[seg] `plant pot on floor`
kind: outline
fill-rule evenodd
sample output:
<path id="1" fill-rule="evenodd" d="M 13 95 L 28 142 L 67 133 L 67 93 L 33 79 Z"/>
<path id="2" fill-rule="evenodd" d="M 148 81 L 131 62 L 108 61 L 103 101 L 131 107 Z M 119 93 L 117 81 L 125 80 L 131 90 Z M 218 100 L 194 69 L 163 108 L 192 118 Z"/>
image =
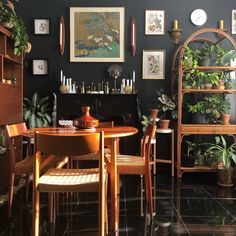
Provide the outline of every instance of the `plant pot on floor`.
<path id="1" fill-rule="evenodd" d="M 223 167 L 217 167 L 217 184 L 224 187 L 232 187 L 233 185 L 234 169 L 232 166 L 229 170 L 227 170 Z"/>
<path id="2" fill-rule="evenodd" d="M 160 129 L 169 129 L 169 126 L 170 120 L 166 120 L 162 119 L 159 121 L 159 125 Z"/>

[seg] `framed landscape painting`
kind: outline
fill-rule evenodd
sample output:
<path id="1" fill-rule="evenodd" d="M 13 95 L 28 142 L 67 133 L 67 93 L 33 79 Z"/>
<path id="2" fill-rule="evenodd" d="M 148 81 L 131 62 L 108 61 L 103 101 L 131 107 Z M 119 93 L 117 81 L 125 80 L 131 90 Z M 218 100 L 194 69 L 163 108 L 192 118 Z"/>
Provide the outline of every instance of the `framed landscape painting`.
<path id="1" fill-rule="evenodd" d="M 165 50 L 144 50 L 143 53 L 143 79 L 164 79 L 165 77 Z"/>
<path id="2" fill-rule="evenodd" d="M 72 7 L 70 9 L 70 62 L 124 62 L 124 7 Z"/>

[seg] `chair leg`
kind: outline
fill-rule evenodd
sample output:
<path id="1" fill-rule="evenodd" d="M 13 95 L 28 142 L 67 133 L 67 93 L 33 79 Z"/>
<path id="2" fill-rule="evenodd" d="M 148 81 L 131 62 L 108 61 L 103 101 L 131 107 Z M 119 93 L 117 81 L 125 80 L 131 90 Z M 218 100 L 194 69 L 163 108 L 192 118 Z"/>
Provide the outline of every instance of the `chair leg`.
<path id="1" fill-rule="evenodd" d="M 33 220 L 32 225 L 33 223 L 33 229 L 32 236 L 39 236 L 39 228 L 40 212 L 40 196 L 39 191 L 35 188 L 34 187 L 33 194 Z"/>
<path id="2" fill-rule="evenodd" d="M 107 197 L 108 185 L 108 174 L 106 174 L 106 178 L 105 189 L 105 231 L 107 236 L 108 234 L 108 203 L 107 199 L 108 201 Z"/>
<path id="3" fill-rule="evenodd" d="M 14 176 L 15 176 L 13 172 L 11 175 L 10 173 L 10 177 L 9 184 L 10 184 L 9 189 L 8 204 L 8 215 L 10 219 L 11 216 L 12 207 L 13 197 L 14 181 Z"/>
<path id="4" fill-rule="evenodd" d="M 25 196 L 26 202 L 28 202 L 29 190 L 29 188 L 30 176 L 31 175 L 27 174 L 26 181 L 26 191 Z"/>
<path id="5" fill-rule="evenodd" d="M 143 194 L 144 190 L 143 177 L 143 175 L 141 175 L 140 178 L 140 200 L 141 198 L 140 205 L 141 203 L 140 208 L 140 213 L 142 217 L 144 214 L 143 197 L 144 198 Z"/>
<path id="6" fill-rule="evenodd" d="M 146 199 L 146 203 L 149 209 L 150 217 L 152 223 L 153 217 L 153 209 L 152 194 L 152 186 L 149 178 L 149 181 L 148 179 L 149 177 L 145 175 L 144 178 L 145 176 L 145 187 Z"/>
<path id="7" fill-rule="evenodd" d="M 49 213 L 48 211 L 49 216 L 49 220 L 50 224 L 53 223 L 53 219 L 54 213 L 53 215 L 54 206 L 53 201 L 54 203 L 54 193 L 50 193 L 52 192 L 48 193 L 48 207 Z"/>

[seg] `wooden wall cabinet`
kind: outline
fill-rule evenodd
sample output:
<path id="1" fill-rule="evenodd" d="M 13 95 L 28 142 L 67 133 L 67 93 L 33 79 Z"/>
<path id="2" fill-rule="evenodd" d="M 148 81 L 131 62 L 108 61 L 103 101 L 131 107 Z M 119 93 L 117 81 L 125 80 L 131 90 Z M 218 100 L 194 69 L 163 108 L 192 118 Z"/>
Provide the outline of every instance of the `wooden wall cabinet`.
<path id="1" fill-rule="evenodd" d="M 23 122 L 23 56 L 18 56 L 14 55 L 14 45 L 13 41 L 11 37 L 11 32 L 4 28 L 5 27 L 0 26 L 0 130 L 4 129 L 4 125 L 14 123 Z M 4 188 L 8 186 L 9 176 L 9 150 L 6 153 L 0 156 L 0 189 Z M 20 151 L 17 159 L 21 159 Z M 21 143 L 21 140 L 17 140 L 17 142 Z"/>
<path id="2" fill-rule="evenodd" d="M 194 135 L 220 135 L 218 134 L 232 135 L 236 138 L 236 126 L 235 122 L 227 125 L 217 124 L 193 124 L 185 123 L 184 118 L 185 118 L 184 107 L 186 101 L 184 97 L 193 94 L 214 94 L 212 93 L 220 94 L 218 93 L 234 94 L 234 100 L 236 100 L 236 89 L 226 89 L 222 90 L 216 89 L 194 89 L 190 88 L 186 89 L 182 88 L 182 82 L 183 77 L 186 72 L 186 68 L 182 65 L 185 48 L 191 43 L 196 41 L 209 42 L 216 44 L 225 42 L 226 43 L 221 45 L 228 45 L 229 49 L 236 50 L 236 43 L 232 37 L 228 34 L 220 29 L 210 28 L 206 28 L 197 31 L 190 35 L 183 44 L 183 45 L 179 47 L 174 55 L 174 61 L 179 59 L 178 64 L 178 79 L 176 85 L 173 81 L 172 86 L 172 91 L 176 87 L 178 87 L 178 111 L 177 152 L 177 176 L 182 177 L 183 172 L 206 172 L 215 171 L 215 168 L 206 166 L 200 166 L 186 167 L 182 165 L 182 150 L 183 140 L 185 136 Z M 226 66 L 200 66 L 196 69 L 207 72 L 210 71 L 235 71 L 236 67 Z M 172 69 L 174 71 L 174 66 L 177 63 L 173 62 Z M 231 108 L 235 110 L 231 103 Z M 214 37 L 217 35 L 219 37 Z"/>
<path id="3" fill-rule="evenodd" d="M 3 125 L 12 123 L 21 122 L 23 118 L 23 108 L 22 104 L 23 98 L 23 56 L 18 56 L 14 55 L 14 44 L 11 38 L 11 33 L 0 25 L 0 125 Z"/>

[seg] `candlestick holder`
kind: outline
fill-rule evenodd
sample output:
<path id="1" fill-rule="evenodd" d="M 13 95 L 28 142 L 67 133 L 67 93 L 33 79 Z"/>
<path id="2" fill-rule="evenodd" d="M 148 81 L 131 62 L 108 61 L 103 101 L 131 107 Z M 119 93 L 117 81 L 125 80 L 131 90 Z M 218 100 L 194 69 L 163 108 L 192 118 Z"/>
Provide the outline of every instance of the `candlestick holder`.
<path id="1" fill-rule="evenodd" d="M 180 28 L 176 29 L 173 29 L 170 31 L 169 32 L 171 38 L 174 43 L 174 44 L 178 44 L 181 39 L 182 35 L 182 31 L 184 31 Z"/>

